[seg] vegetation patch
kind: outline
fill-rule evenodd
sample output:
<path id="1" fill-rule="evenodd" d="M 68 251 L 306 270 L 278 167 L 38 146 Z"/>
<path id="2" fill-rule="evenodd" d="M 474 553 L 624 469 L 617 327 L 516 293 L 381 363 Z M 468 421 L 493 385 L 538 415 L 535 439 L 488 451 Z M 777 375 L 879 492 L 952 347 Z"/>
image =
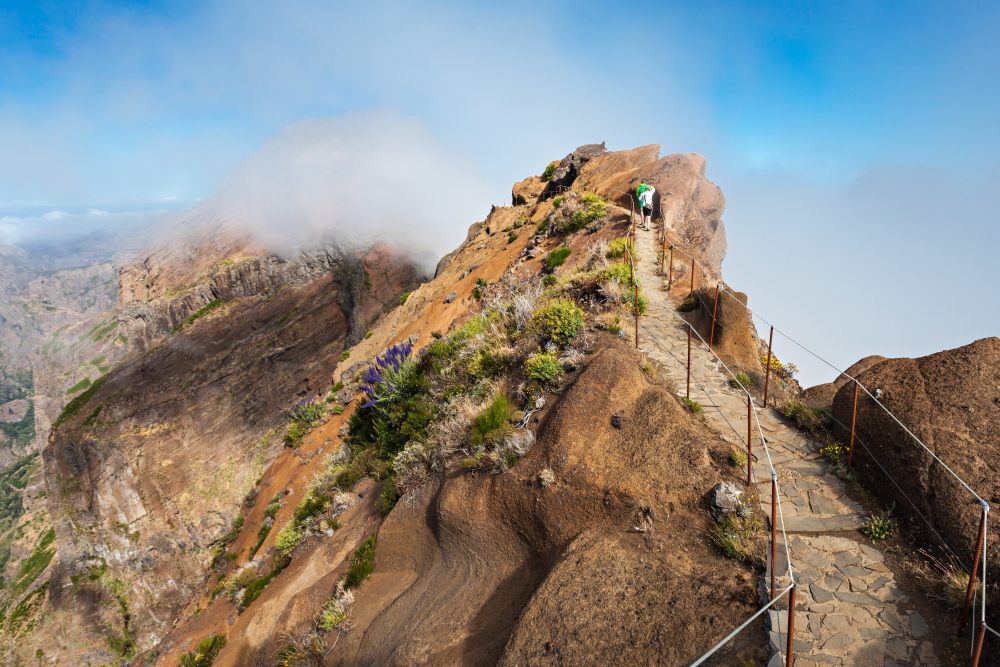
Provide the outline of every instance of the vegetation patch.
<path id="1" fill-rule="evenodd" d="M 526 359 L 524 367 L 525 373 L 529 378 L 543 385 L 554 383 L 557 380 L 564 374 L 564 369 L 562 364 L 558 359 L 555 354 L 548 352 L 535 352 Z"/>
<path id="2" fill-rule="evenodd" d="M 376 544 L 376 539 L 373 535 L 360 544 L 352 555 L 350 565 L 344 579 L 343 585 L 346 590 L 356 589 L 369 577 L 374 568 L 374 560 Z"/>
<path id="3" fill-rule="evenodd" d="M 4 433 L 13 442 L 13 446 L 17 448 L 24 447 L 31 443 L 35 437 L 35 416 L 34 401 L 29 401 L 28 409 L 23 417 L 16 422 L 0 422 L 0 432 Z"/>
<path id="4" fill-rule="evenodd" d="M 536 310 L 532 319 L 534 324 L 545 339 L 559 345 L 567 345 L 575 338 L 582 329 L 584 324 L 583 311 L 571 300 L 564 298 L 559 298 Z"/>
<path id="5" fill-rule="evenodd" d="M 820 425 L 820 421 L 816 413 L 807 406 L 796 399 L 790 399 L 782 406 L 781 411 L 783 415 L 801 429 L 811 432 L 815 431 Z"/>
<path id="6" fill-rule="evenodd" d="M 104 383 L 105 378 L 103 376 L 93 382 L 88 389 L 71 400 L 65 407 L 55 422 L 55 427 L 59 426 L 66 421 L 76 416 L 81 410 L 96 394 Z"/>
<path id="7" fill-rule="evenodd" d="M 558 167 L 559 163 L 558 161 L 553 161 L 546 166 L 542 173 L 540 178 L 543 182 L 547 182 L 551 180 L 555 172 Z"/>
<path id="8" fill-rule="evenodd" d="M 881 541 L 889 538 L 893 536 L 897 529 L 897 522 L 891 515 L 891 508 L 890 510 L 876 514 L 867 517 L 860 529 L 861 533 L 873 541 Z"/>
<path id="9" fill-rule="evenodd" d="M 73 394 L 84 390 L 91 386 L 91 381 L 89 377 L 85 377 L 67 389 L 66 394 Z"/>
<path id="10" fill-rule="evenodd" d="M 319 422 L 323 415 L 323 405 L 314 398 L 307 398 L 299 401 L 288 411 L 291 419 L 284 438 L 284 444 L 288 447 L 296 447 L 301 445 L 305 435 Z"/>
<path id="11" fill-rule="evenodd" d="M 555 249 L 548 254 L 546 261 L 546 268 L 550 273 L 560 266 L 564 264 L 566 260 L 571 253 L 571 249 L 567 246 L 562 246 Z"/>
<path id="12" fill-rule="evenodd" d="M 758 535 L 763 528 L 763 521 L 752 512 L 746 513 L 739 513 L 726 516 L 718 523 L 713 525 L 710 534 L 712 540 L 728 557 L 745 562 L 753 562 L 757 556 L 759 544 Z"/>
<path id="13" fill-rule="evenodd" d="M 607 206 L 605 200 L 601 197 L 593 193 L 586 193 L 581 198 L 583 207 L 575 212 L 560 231 L 567 233 L 571 233 L 582 229 L 591 223 L 604 217 L 607 213 Z"/>
<path id="14" fill-rule="evenodd" d="M 497 444 L 500 440 L 513 430 L 509 423 L 511 407 L 505 394 L 501 393 L 496 395 L 492 402 L 475 418 L 470 438 L 470 442 L 473 447 L 493 444 Z"/>
<path id="15" fill-rule="evenodd" d="M 207 667 L 212 665 L 218 654 L 227 642 L 224 636 L 213 634 L 199 642 L 195 650 L 189 653 L 183 654 L 180 658 L 180 663 L 181 667 Z"/>
<path id="16" fill-rule="evenodd" d="M 206 315 L 214 311 L 222 306 L 224 302 L 218 299 L 215 299 L 193 313 L 174 329 L 178 331 L 185 327 L 189 326 Z"/>
<path id="17" fill-rule="evenodd" d="M 30 555 L 21 562 L 19 570 L 9 589 L 12 599 L 18 597 L 31 586 L 38 577 L 49 565 L 55 553 L 55 549 L 51 548 L 55 538 L 54 528 L 50 528 L 42 534 Z"/>
<path id="18" fill-rule="evenodd" d="M 695 414 L 699 414 L 703 411 L 703 407 L 700 403 L 685 396 L 686 397 L 680 397 L 682 404 L 690 411 Z"/>
<path id="19" fill-rule="evenodd" d="M 753 381 L 747 373 L 743 372 L 737 372 L 734 379 L 730 379 L 729 382 L 730 387 L 747 391 L 753 386 Z"/>
<path id="20" fill-rule="evenodd" d="M 607 251 L 605 255 L 607 259 L 623 259 L 626 254 L 626 250 L 634 257 L 634 247 L 632 243 L 628 238 L 622 237 L 613 240 L 609 242 Z"/>

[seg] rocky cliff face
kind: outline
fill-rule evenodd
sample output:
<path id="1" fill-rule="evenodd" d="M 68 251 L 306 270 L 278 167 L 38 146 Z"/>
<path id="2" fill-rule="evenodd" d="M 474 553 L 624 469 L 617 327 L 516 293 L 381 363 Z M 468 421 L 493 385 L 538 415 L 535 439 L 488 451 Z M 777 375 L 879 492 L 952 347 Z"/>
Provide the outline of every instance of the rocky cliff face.
<path id="1" fill-rule="evenodd" d="M 209 549 L 225 533 L 241 501 L 281 445 L 280 428 L 288 421 L 284 411 L 298 399 L 324 393 L 340 353 L 372 320 L 417 280 L 414 267 L 384 248 L 376 248 L 360 257 L 342 254 L 331 248 L 286 261 L 273 255 L 221 262 L 182 294 L 171 298 L 168 286 L 152 301 L 135 301 L 127 286 L 140 271 L 125 271 L 126 295 L 117 313 L 119 325 L 140 352 L 92 387 L 64 412 L 59 428 L 43 455 L 57 537 L 59 567 L 54 575 L 59 586 L 98 570 L 144 594 L 129 597 L 127 632 L 141 648 L 152 647 L 169 627 L 169 621 L 193 593 L 211 557 Z M 54 604 L 70 608 L 78 602 L 53 595 Z"/>

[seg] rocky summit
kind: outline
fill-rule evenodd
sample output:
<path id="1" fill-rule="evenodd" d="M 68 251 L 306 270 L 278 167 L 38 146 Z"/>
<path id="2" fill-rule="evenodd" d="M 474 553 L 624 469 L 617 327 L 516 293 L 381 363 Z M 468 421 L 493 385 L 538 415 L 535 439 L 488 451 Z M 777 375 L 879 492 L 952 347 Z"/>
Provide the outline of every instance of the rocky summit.
<path id="1" fill-rule="evenodd" d="M 494 206 L 428 276 L 406 247 L 386 240 L 350 245 L 330 239 L 278 253 L 240 226 L 240 209 L 212 199 L 179 216 L 173 235 L 130 257 L 95 257 L 79 266 L 35 270 L 17 248 L 0 252 L 5 291 L 0 296 L 0 564 L 0 656 L 10 665 L 686 665 L 711 652 L 705 665 L 783 665 L 791 647 L 796 665 L 959 665 L 969 646 L 956 636 L 980 519 L 968 490 L 1000 503 L 998 338 L 917 359 L 864 358 L 829 384 L 803 389 L 790 362 L 773 357 L 747 309 L 753 297 L 724 282 L 725 200 L 698 154 L 663 154 L 655 144 L 617 152 L 588 143 L 513 186 L 510 205 Z M 986 551 L 987 599 L 999 596 L 998 533 L 990 526 Z M 655 187 L 652 228 L 637 227 L 636 188 L 643 181 Z M 767 605 L 740 633 L 715 646 Z M 873 391 L 855 401 L 857 383 Z"/>

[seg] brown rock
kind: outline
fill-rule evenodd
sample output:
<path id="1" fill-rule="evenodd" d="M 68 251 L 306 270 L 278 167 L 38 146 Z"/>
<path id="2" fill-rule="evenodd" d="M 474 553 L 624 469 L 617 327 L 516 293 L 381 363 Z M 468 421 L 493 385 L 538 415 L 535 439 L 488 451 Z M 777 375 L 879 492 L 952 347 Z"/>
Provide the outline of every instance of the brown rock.
<path id="1" fill-rule="evenodd" d="M 512 204 L 515 206 L 527 204 L 534 204 L 537 200 L 546 186 L 546 182 L 542 180 L 539 176 L 531 176 L 515 184 L 512 189 Z"/>
<path id="2" fill-rule="evenodd" d="M 990 336 L 965 346 L 914 359 L 904 358 L 884 360 L 859 373 L 858 380 L 871 391 L 882 390 L 881 402 L 977 493 L 988 500 L 1000 493 L 1000 430 L 1000 338 Z M 923 531 L 925 521 L 915 515 L 920 512 L 961 557 L 971 560 L 982 510 L 971 494 L 903 430 L 872 398 L 863 392 L 858 402 L 857 439 L 864 445 L 855 449 L 855 460 L 861 480 L 887 503 L 894 503 L 898 512 L 914 516 L 913 527 Z M 834 417 L 843 425 L 851 423 L 854 384 L 847 382 L 838 390 L 833 403 Z M 990 525 L 987 581 L 997 582 L 1000 575 L 1000 525 L 994 521 Z M 931 546 L 939 542 L 932 533 L 923 536 Z M 990 597 L 1000 594 L 1000 586 L 992 583 Z M 892 479 L 887 479 L 880 466 L 887 470 Z"/>

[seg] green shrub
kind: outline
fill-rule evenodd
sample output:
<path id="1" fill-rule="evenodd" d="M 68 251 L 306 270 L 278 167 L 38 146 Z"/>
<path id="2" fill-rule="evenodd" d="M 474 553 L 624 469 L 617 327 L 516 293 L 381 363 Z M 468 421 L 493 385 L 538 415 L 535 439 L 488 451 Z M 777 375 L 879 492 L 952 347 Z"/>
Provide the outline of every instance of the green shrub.
<path id="1" fill-rule="evenodd" d="M 369 577 L 373 570 L 376 544 L 376 540 L 373 535 L 360 544 L 352 555 L 349 568 L 345 576 L 343 585 L 346 590 L 354 589 L 358 587 Z"/>
<path id="2" fill-rule="evenodd" d="M 729 379 L 729 385 L 733 388 L 738 389 L 749 390 L 753 385 L 753 381 L 747 373 L 743 372 L 737 372 L 735 378 L 736 379 Z"/>
<path id="3" fill-rule="evenodd" d="M 215 299 L 196 311 L 175 328 L 175 332 L 194 323 L 194 322 L 222 306 L 223 302 L 219 299 Z"/>
<path id="4" fill-rule="evenodd" d="M 286 447 L 298 447 L 302 442 L 305 436 L 311 428 L 310 424 L 297 421 L 292 421 L 288 427 L 284 439 L 284 443 Z"/>
<path id="5" fill-rule="evenodd" d="M 604 279 L 618 283 L 622 289 L 622 296 L 625 303 L 632 311 L 635 302 L 636 292 L 638 292 L 638 311 L 640 315 L 646 312 L 648 303 L 641 286 L 629 265 L 624 262 L 615 262 L 605 269 L 603 275 Z"/>
<path id="6" fill-rule="evenodd" d="M 555 354 L 544 352 L 537 352 L 530 355 L 525 362 L 524 367 L 526 376 L 542 384 L 551 384 L 560 378 L 564 373 L 564 369 Z"/>
<path id="7" fill-rule="evenodd" d="M 572 215 L 570 221 L 564 227 L 562 231 L 571 233 L 582 229 L 591 223 L 605 216 L 607 212 L 606 203 L 600 196 L 592 193 L 587 193 L 582 196 L 583 207 Z"/>
<path id="8" fill-rule="evenodd" d="M 473 446 L 479 446 L 496 441 L 510 430 L 510 426 L 508 422 L 511 409 L 506 394 L 498 393 L 491 403 L 475 418 L 472 428 L 470 441 Z"/>
<path id="9" fill-rule="evenodd" d="M 552 274 L 545 274 L 542 279 L 542 283 L 544 287 L 550 287 L 555 285 L 559 282 L 556 276 Z"/>
<path id="10" fill-rule="evenodd" d="M 541 175 L 541 181 L 547 182 L 551 180 L 553 176 L 555 171 L 558 167 L 559 163 L 558 161 L 553 161 L 548 164 L 543 171 Z"/>
<path id="11" fill-rule="evenodd" d="M 66 394 L 73 394 L 86 389 L 91 385 L 90 377 L 86 377 L 67 389 Z"/>
<path id="12" fill-rule="evenodd" d="M 191 653 L 185 653 L 180 658 L 180 663 L 181 667 L 206 667 L 210 666 L 226 643 L 225 637 L 213 634 L 199 642 L 195 650 Z"/>
<path id="13" fill-rule="evenodd" d="M 623 237 L 621 238 L 617 238 L 609 242 L 606 258 L 611 259 L 621 259 L 625 257 L 626 247 L 634 257 L 634 249 L 633 245 L 628 238 Z"/>
<path id="14" fill-rule="evenodd" d="M 795 423 L 798 427 L 811 432 L 816 430 L 820 424 L 819 418 L 811 409 L 796 399 L 792 399 L 785 402 L 781 410 L 782 414 L 788 419 Z"/>
<path id="15" fill-rule="evenodd" d="M 411 293 L 410 291 L 407 291 L 400 295 L 399 304 L 403 306 L 406 302 Z"/>
<path id="16" fill-rule="evenodd" d="M 546 268 L 551 272 L 563 264 L 571 253 L 571 249 L 566 246 L 562 246 L 557 248 L 549 253 L 546 260 Z"/>
<path id="17" fill-rule="evenodd" d="M 535 324 L 546 339 L 560 345 L 566 345 L 574 339 L 583 327 L 584 321 L 582 310 L 572 301 L 561 297 L 536 310 L 532 319 Z"/>
<path id="18" fill-rule="evenodd" d="M 340 361 L 344 361 L 348 359 L 349 358 L 351 354 L 351 350 L 350 349 L 346 349 L 341 352 L 339 359 Z"/>
<path id="19" fill-rule="evenodd" d="M 692 413 L 696 414 L 701 413 L 703 409 L 702 405 L 698 402 L 687 397 L 681 397 L 680 399 L 683 405 L 689 409 Z"/>
<path id="20" fill-rule="evenodd" d="M 553 198 L 552 203 L 553 208 L 556 209 L 560 208 L 564 202 L 565 197 L 561 196 L 556 196 L 558 197 Z"/>
<path id="21" fill-rule="evenodd" d="M 891 510 L 881 513 L 868 516 L 859 531 L 873 541 L 880 541 L 892 537 L 897 528 L 896 520 L 891 517 Z"/>
<path id="22" fill-rule="evenodd" d="M 507 239 L 507 243 L 510 244 L 514 242 L 518 238 L 518 234 L 512 230 L 508 232 Z"/>
<path id="23" fill-rule="evenodd" d="M 275 541 L 275 546 L 281 555 L 288 557 L 294 550 L 296 546 L 300 543 L 304 536 L 302 531 L 296 523 L 293 521 L 285 525 L 279 532 Z"/>

